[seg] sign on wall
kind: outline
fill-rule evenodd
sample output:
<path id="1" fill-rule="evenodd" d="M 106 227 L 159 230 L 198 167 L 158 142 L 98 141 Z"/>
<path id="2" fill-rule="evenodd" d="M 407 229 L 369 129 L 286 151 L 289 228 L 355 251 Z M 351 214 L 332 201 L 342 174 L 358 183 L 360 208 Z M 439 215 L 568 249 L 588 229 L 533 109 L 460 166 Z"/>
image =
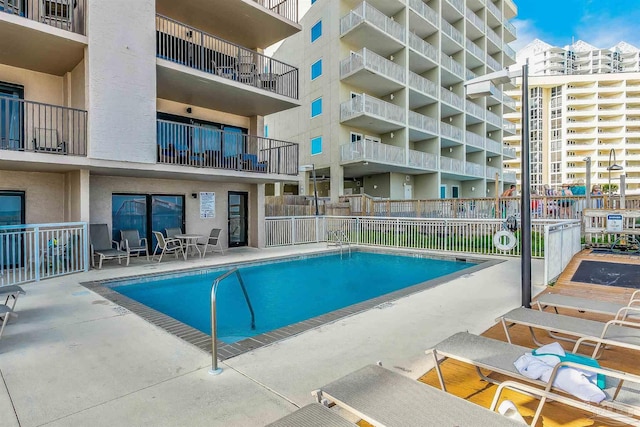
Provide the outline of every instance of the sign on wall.
<path id="1" fill-rule="evenodd" d="M 200 192 L 200 218 L 215 218 L 215 192 Z"/>
<path id="2" fill-rule="evenodd" d="M 608 232 L 622 232 L 623 228 L 623 216 L 620 214 L 608 214 L 607 217 L 607 223 L 606 228 Z"/>

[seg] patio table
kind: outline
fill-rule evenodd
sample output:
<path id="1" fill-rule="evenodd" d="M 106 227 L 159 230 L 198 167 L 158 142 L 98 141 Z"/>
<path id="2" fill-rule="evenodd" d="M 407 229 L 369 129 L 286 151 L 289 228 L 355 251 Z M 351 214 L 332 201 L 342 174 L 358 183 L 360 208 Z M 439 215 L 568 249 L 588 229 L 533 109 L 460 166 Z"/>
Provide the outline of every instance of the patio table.
<path id="1" fill-rule="evenodd" d="M 183 243 L 184 255 L 185 261 L 190 248 L 193 255 L 197 251 L 201 258 L 202 257 L 202 253 L 198 247 L 197 243 L 199 239 L 203 237 L 203 236 L 196 234 L 178 234 L 173 237 L 178 239 Z"/>

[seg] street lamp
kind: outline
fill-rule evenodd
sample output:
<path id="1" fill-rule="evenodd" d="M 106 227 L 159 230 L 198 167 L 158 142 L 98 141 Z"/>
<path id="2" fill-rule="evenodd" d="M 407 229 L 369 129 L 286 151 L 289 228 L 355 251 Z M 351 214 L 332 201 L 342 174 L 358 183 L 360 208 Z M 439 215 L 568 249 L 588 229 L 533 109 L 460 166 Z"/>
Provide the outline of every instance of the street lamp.
<path id="1" fill-rule="evenodd" d="M 317 191 L 317 185 L 315 168 L 315 164 L 310 164 L 308 165 L 303 165 L 299 167 L 299 171 L 300 171 L 304 172 L 312 170 L 312 175 L 314 192 L 315 214 L 317 216 L 319 216 L 318 198 Z"/>
<path id="2" fill-rule="evenodd" d="M 611 175 L 611 171 L 619 171 L 624 168 L 616 163 L 616 156 L 615 151 L 612 147 L 609 154 L 609 158 L 607 170 L 608 172 L 608 206 L 610 210 L 612 207 L 612 196 Z M 612 162 L 612 156 L 613 158 L 613 165 Z"/>
<path id="3" fill-rule="evenodd" d="M 528 62 L 523 65 L 521 70 L 510 71 L 508 68 L 478 77 L 465 82 L 466 96 L 473 99 L 492 95 L 496 93 L 494 85 L 504 84 L 512 82 L 514 78 L 522 77 L 522 104 L 521 149 L 522 157 L 521 162 L 522 166 L 521 173 L 521 232 L 520 236 L 521 258 L 521 298 L 522 306 L 529 308 L 531 301 L 531 220 L 530 201 L 531 197 L 530 188 L 530 174 L 529 107 Z"/>

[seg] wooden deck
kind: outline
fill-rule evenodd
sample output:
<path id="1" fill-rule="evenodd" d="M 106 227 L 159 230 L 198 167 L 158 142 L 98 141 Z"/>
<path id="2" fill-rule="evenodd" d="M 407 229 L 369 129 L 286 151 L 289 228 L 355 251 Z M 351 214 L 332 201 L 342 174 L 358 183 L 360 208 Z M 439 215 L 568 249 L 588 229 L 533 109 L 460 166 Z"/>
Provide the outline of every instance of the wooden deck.
<path id="1" fill-rule="evenodd" d="M 574 257 L 555 285 L 548 288 L 548 292 L 555 292 L 563 294 L 610 301 L 625 304 L 634 289 L 621 288 L 572 282 L 571 279 L 582 260 L 593 260 L 616 263 L 640 264 L 640 256 L 591 254 L 590 251 L 583 251 Z M 485 407 L 489 407 L 493 399 L 496 386 L 480 380 L 474 368 L 452 360 L 448 360 L 441 364 L 446 383 L 449 392 Z M 619 426 L 623 424 L 585 412 L 566 407 L 553 402 L 545 404 L 544 411 L 537 425 L 552 427 L 607 426 Z M 640 365 L 637 361 L 639 355 L 631 351 L 619 349 L 606 351 L 599 361 L 602 366 L 640 375 Z M 515 403 L 527 422 L 531 423 L 538 401 L 526 396 L 512 392 L 507 392 L 503 396 Z M 510 329 L 513 343 L 533 348 L 537 347 L 532 341 L 528 328 L 516 326 Z M 500 323 L 487 330 L 483 335 L 507 341 Z M 558 310 L 560 313 L 602 321 L 611 320 L 605 316 Z M 434 370 L 430 370 L 419 380 L 439 388 L 439 382 Z M 563 344 L 564 348 L 570 350 L 572 346 Z M 549 337 L 545 342 L 554 342 Z M 499 378 L 501 377 L 492 373 L 492 377 Z M 537 337 L 544 337 L 541 333 Z"/>

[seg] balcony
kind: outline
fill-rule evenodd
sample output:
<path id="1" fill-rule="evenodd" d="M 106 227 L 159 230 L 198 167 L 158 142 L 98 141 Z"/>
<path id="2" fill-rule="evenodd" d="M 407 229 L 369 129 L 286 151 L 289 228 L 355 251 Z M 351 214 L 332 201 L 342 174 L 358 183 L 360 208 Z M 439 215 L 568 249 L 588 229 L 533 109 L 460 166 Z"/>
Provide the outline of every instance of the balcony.
<path id="1" fill-rule="evenodd" d="M 482 137 L 482 136 L 469 131 L 466 131 L 465 135 L 466 135 L 465 139 L 467 146 L 470 146 L 475 147 L 480 149 L 484 149 L 485 142 L 485 138 Z M 468 150 L 470 151 L 474 151 L 474 150 Z M 476 150 L 475 151 L 479 151 L 480 150 Z"/>
<path id="2" fill-rule="evenodd" d="M 507 183 L 515 183 L 517 182 L 516 177 L 516 172 L 503 172 L 503 181 Z"/>
<path id="3" fill-rule="evenodd" d="M 418 73 L 421 73 L 430 69 L 437 67 L 439 63 L 439 50 L 413 33 L 409 33 L 409 45 L 410 49 L 409 54 L 410 69 Z"/>
<path id="4" fill-rule="evenodd" d="M 490 166 L 486 166 L 485 174 L 485 178 L 495 180 L 497 175 L 498 180 L 499 178 L 500 180 L 500 169 Z"/>
<path id="5" fill-rule="evenodd" d="M 499 62 L 492 57 L 487 54 L 486 59 L 486 60 L 488 67 L 495 71 L 497 71 L 501 69 L 502 68 Z"/>
<path id="6" fill-rule="evenodd" d="M 443 53 L 441 53 L 440 57 L 441 65 L 452 74 L 462 80 L 466 79 L 465 78 L 465 70 L 464 66 L 452 58 Z"/>
<path id="7" fill-rule="evenodd" d="M 367 140 L 360 140 L 360 141 L 348 143 L 341 146 L 341 162 L 346 163 L 364 161 L 379 163 L 390 165 L 404 166 L 406 163 L 405 150 L 399 147 Z"/>
<path id="8" fill-rule="evenodd" d="M 414 109 L 437 102 L 438 97 L 438 85 L 431 81 L 409 70 L 409 108 Z"/>
<path id="9" fill-rule="evenodd" d="M 250 135 L 179 123 L 163 120 L 157 120 L 157 163 L 164 164 L 202 168 L 219 169 L 266 174 L 297 175 L 299 154 L 298 144 Z"/>
<path id="10" fill-rule="evenodd" d="M 0 105 L 3 113 L 0 117 L 0 150 L 5 150 L 74 156 L 87 156 L 87 112 L 83 110 L 0 96 Z"/>
<path id="11" fill-rule="evenodd" d="M 420 169 L 433 170 L 438 170 L 438 156 L 433 154 L 420 151 L 413 150 L 409 150 L 409 165 Z"/>
<path id="12" fill-rule="evenodd" d="M 156 9 L 158 13 L 176 20 L 188 23 L 192 26 L 208 32 L 214 33 L 220 37 L 251 48 L 265 48 L 302 30 L 298 22 L 298 0 L 184 0 L 180 1 L 170 0 L 156 0 Z"/>
<path id="13" fill-rule="evenodd" d="M 465 166 L 465 173 L 466 175 L 480 178 L 484 178 L 485 176 L 485 167 L 482 165 L 466 161 Z"/>
<path id="14" fill-rule="evenodd" d="M 358 52 L 352 53 L 340 62 L 340 76 L 343 81 L 357 87 L 365 89 L 370 93 L 377 96 L 385 95 L 403 88 L 405 83 L 405 73 L 403 67 L 365 48 Z"/>
<path id="15" fill-rule="evenodd" d="M 438 134 L 438 120 L 413 111 L 409 111 L 408 114 L 409 136 L 409 141 L 416 141 L 436 137 Z"/>
<path id="16" fill-rule="evenodd" d="M 368 47 L 377 53 L 385 57 L 400 50 L 405 45 L 405 27 L 390 18 L 366 2 L 362 2 L 357 7 L 341 18 L 340 23 L 340 34 L 343 39 L 354 46 Z"/>
<path id="17" fill-rule="evenodd" d="M 464 38 L 463 34 L 443 18 L 441 18 L 441 24 L 442 32 L 448 36 L 452 40 L 457 43 L 460 47 L 464 46 Z"/>
<path id="18" fill-rule="evenodd" d="M 396 105 L 389 103 L 368 95 L 362 93 L 341 104 L 340 115 L 341 123 L 346 124 L 379 133 L 385 133 L 405 127 L 406 119 L 406 113 L 405 109 Z"/>
<path id="19" fill-rule="evenodd" d="M 461 143 L 463 142 L 463 130 L 457 127 L 448 124 L 440 121 L 440 129 L 442 138 L 445 139 Z"/>
<path id="20" fill-rule="evenodd" d="M 85 35 L 85 20 L 86 0 L 0 0 L 0 63 L 7 65 L 60 76 L 72 70 L 83 59 L 87 41 Z"/>
<path id="21" fill-rule="evenodd" d="M 485 112 L 484 108 L 476 104 L 469 100 L 465 100 L 465 109 L 466 113 L 471 115 L 481 120 L 484 120 L 485 116 Z M 468 123 L 472 121 L 468 119 Z"/>
<path id="22" fill-rule="evenodd" d="M 465 100 L 458 95 L 440 86 L 440 94 L 441 100 L 451 106 L 460 111 L 465 111 Z"/>
<path id="23" fill-rule="evenodd" d="M 503 147 L 503 157 L 511 159 L 515 159 L 516 157 L 516 149 L 511 147 Z"/>
<path id="24" fill-rule="evenodd" d="M 440 156 L 440 168 L 441 172 L 457 174 L 458 175 L 465 175 L 465 165 L 463 161 L 456 159 L 444 156 Z"/>
<path id="25" fill-rule="evenodd" d="M 502 20 L 502 15 L 498 7 L 494 4 L 493 4 L 492 0 L 486 0 L 486 6 L 488 11 L 496 18 L 500 21 Z"/>
<path id="26" fill-rule="evenodd" d="M 511 42 L 516 40 L 517 38 L 517 33 L 515 25 L 508 21 L 504 21 L 505 33 L 505 38 L 507 42 Z"/>
<path id="27" fill-rule="evenodd" d="M 298 106 L 298 69 L 289 65 L 168 18 L 157 14 L 156 20 L 158 97 L 184 103 L 246 116 L 265 115 Z"/>
<path id="28" fill-rule="evenodd" d="M 422 38 L 438 31 L 439 25 L 439 14 L 429 6 L 421 0 L 409 0 L 409 5 L 412 10 L 430 25 L 425 27 L 424 22 L 417 22 L 411 14 L 409 18 L 410 27 L 415 29 L 417 35 Z"/>

